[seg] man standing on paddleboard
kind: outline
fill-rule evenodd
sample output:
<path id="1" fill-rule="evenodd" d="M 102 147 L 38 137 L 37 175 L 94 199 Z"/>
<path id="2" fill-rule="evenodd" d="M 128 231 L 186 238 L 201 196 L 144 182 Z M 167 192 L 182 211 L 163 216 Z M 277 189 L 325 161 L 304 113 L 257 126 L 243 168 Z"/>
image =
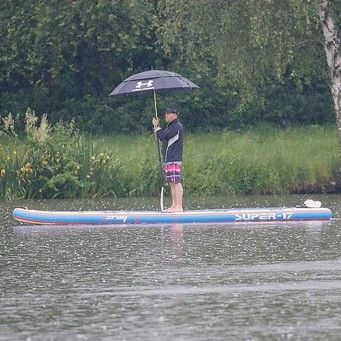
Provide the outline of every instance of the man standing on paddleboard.
<path id="1" fill-rule="evenodd" d="M 176 212 L 183 211 L 183 207 L 182 203 L 183 199 L 183 192 L 181 172 L 183 149 L 183 126 L 178 119 L 178 110 L 172 106 L 164 110 L 165 118 L 167 123 L 167 127 L 163 129 L 160 126 L 160 119 L 153 116 L 152 123 L 154 127 L 154 131 L 162 142 L 162 151 L 164 163 L 164 167 L 166 174 L 166 181 L 170 184 L 172 199 L 172 206 L 164 211 L 167 212 Z"/>

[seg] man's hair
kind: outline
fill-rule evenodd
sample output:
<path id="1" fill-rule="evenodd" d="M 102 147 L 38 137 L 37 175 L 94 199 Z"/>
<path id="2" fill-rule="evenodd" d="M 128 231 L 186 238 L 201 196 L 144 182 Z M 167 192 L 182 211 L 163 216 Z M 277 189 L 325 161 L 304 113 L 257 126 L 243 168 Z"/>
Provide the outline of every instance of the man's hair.
<path id="1" fill-rule="evenodd" d="M 165 108 L 163 112 L 164 114 L 168 113 L 172 113 L 178 115 L 179 113 L 178 109 L 174 107 L 169 107 Z"/>

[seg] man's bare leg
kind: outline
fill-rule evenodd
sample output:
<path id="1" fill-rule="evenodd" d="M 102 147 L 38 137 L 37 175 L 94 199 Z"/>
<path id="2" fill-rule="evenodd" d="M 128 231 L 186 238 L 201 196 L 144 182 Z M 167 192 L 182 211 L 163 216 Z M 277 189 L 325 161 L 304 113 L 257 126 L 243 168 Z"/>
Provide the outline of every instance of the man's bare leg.
<path id="1" fill-rule="evenodd" d="M 182 211 L 183 211 L 182 203 L 183 201 L 183 188 L 181 183 L 170 183 L 172 200 L 172 206 L 169 208 L 165 210 L 165 212 Z"/>
<path id="2" fill-rule="evenodd" d="M 171 191 L 172 204 L 170 208 L 163 210 L 166 212 L 172 212 L 174 210 L 175 204 L 175 197 L 176 197 L 174 185 L 173 183 L 169 183 L 169 184 Z"/>
<path id="3" fill-rule="evenodd" d="M 183 188 L 181 183 L 175 183 L 177 184 L 173 184 L 174 190 L 174 208 L 173 206 L 174 211 L 183 211 Z"/>

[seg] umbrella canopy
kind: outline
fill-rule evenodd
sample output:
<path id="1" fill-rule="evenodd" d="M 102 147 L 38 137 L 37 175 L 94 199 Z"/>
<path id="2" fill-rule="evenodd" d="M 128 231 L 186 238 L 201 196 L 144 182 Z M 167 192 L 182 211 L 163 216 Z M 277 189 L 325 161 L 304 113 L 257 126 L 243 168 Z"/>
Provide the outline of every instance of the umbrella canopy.
<path id="1" fill-rule="evenodd" d="M 113 90 L 110 94 L 110 96 L 115 95 L 140 94 L 147 93 L 151 91 L 160 92 L 171 90 L 187 90 L 200 88 L 196 84 L 181 75 L 174 72 L 158 70 L 151 70 L 136 74 L 131 76 L 126 79 Z"/>

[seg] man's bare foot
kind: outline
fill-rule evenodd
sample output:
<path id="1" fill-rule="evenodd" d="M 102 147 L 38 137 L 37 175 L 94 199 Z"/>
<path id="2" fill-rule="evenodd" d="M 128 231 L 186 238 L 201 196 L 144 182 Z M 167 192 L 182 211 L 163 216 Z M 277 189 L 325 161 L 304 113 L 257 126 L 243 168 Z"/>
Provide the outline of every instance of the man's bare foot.
<path id="1" fill-rule="evenodd" d="M 183 212 L 183 208 L 181 207 L 174 207 L 172 211 L 173 212 Z"/>

